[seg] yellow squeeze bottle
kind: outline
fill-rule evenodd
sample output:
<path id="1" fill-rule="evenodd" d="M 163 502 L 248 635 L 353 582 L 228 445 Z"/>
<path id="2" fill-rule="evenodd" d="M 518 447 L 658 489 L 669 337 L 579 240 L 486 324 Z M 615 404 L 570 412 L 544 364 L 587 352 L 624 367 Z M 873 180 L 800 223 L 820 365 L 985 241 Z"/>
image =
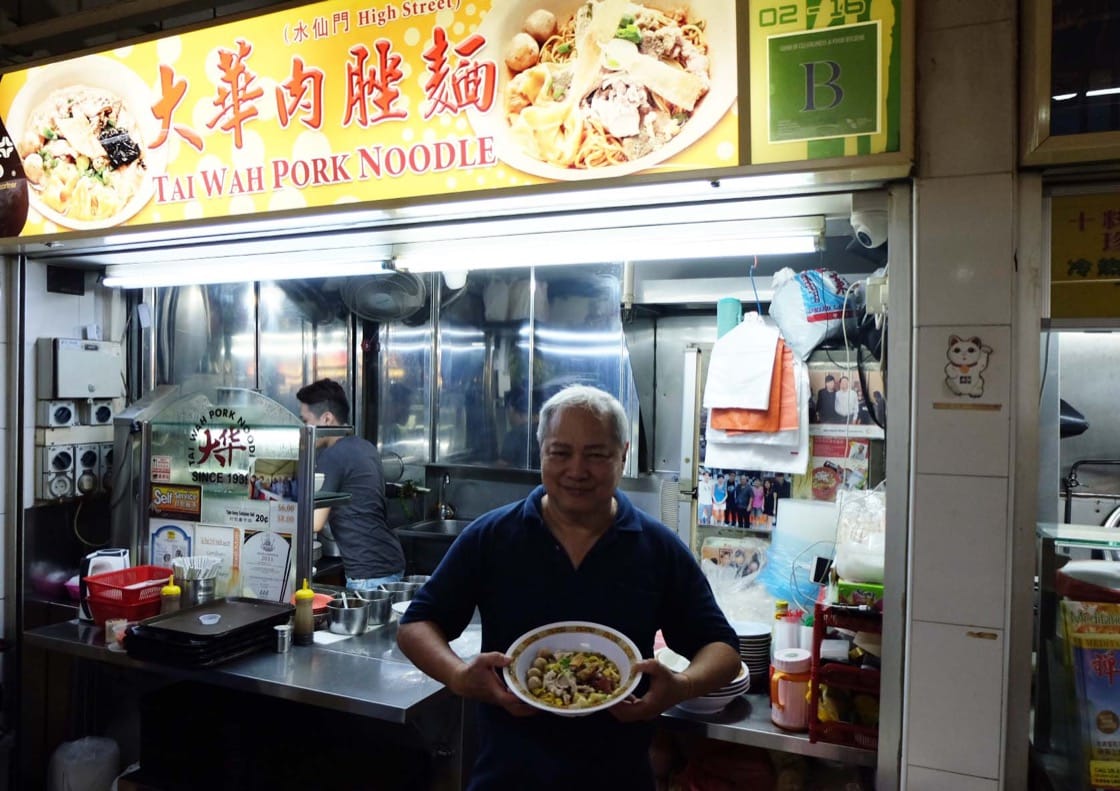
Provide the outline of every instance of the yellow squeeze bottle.
<path id="1" fill-rule="evenodd" d="M 314 592 L 309 586 L 307 579 L 303 578 L 303 587 L 299 589 L 294 594 L 296 608 L 293 632 L 293 642 L 297 645 L 309 645 L 313 644 L 314 622 L 313 606 Z"/>
<path id="2" fill-rule="evenodd" d="M 170 576 L 166 585 L 161 588 L 161 605 L 160 610 L 161 614 L 178 611 L 181 604 L 181 588 L 174 583 L 174 575 Z"/>

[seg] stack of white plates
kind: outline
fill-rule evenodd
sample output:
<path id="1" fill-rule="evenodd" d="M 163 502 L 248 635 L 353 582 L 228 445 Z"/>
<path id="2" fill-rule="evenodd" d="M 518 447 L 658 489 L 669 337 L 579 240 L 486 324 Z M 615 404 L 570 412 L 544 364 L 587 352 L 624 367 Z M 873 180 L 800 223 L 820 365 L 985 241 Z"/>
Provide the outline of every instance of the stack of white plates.
<path id="1" fill-rule="evenodd" d="M 694 713 L 708 714 L 720 711 L 745 692 L 750 686 L 750 671 L 745 663 L 741 663 L 740 672 L 733 681 L 721 688 L 702 696 L 684 701 L 678 704 L 681 709 Z M 689 664 L 689 660 L 667 648 L 663 648 L 654 653 L 660 663 L 677 672 L 685 670 Z"/>
<path id="2" fill-rule="evenodd" d="M 735 630 L 738 637 L 740 657 L 748 668 L 752 678 L 759 680 L 757 692 L 766 686 L 769 673 L 771 650 L 771 625 L 766 623 L 743 621 L 732 621 L 731 625 Z"/>

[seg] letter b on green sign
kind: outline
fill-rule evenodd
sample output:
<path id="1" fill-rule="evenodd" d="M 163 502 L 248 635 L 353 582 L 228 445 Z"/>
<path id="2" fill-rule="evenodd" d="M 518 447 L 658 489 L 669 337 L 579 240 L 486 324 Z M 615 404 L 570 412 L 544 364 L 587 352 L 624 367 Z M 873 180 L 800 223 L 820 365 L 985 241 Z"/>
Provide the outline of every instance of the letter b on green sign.
<path id="1" fill-rule="evenodd" d="M 859 24 L 769 37 L 769 128 L 770 142 L 785 142 L 842 137 L 880 132 L 880 101 L 879 22 Z"/>

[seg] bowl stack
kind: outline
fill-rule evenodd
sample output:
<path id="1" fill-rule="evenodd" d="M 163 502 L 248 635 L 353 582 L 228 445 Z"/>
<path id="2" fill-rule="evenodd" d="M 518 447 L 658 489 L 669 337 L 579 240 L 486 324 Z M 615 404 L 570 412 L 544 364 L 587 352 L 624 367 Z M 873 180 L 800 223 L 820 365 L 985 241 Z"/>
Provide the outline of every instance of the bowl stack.
<path id="1" fill-rule="evenodd" d="M 747 667 L 751 678 L 756 680 L 753 691 L 768 691 L 768 681 L 771 651 L 771 625 L 766 623 L 745 621 L 732 621 L 731 624 L 738 636 L 740 657 Z"/>
<path id="2" fill-rule="evenodd" d="M 719 689 L 702 696 L 683 701 L 677 705 L 680 709 L 693 713 L 709 714 L 721 711 L 735 699 L 747 691 L 750 685 L 751 674 L 746 664 L 741 662 L 740 672 L 730 683 Z M 689 660 L 666 647 L 655 652 L 655 656 L 660 663 L 676 672 L 681 672 L 689 666 Z"/>

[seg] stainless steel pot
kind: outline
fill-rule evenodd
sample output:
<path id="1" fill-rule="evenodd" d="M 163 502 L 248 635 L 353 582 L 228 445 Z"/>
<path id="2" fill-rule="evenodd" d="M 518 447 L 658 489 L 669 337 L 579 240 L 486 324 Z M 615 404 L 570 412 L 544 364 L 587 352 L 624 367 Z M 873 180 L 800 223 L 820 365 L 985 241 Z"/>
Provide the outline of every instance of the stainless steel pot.
<path id="1" fill-rule="evenodd" d="M 354 592 L 361 600 L 369 605 L 369 615 L 368 622 L 370 626 L 379 626 L 389 622 L 392 612 L 391 607 L 392 601 L 390 593 L 376 590 L 358 591 Z"/>
<path id="2" fill-rule="evenodd" d="M 422 585 L 418 583 L 401 581 L 397 582 L 382 583 L 380 587 L 381 590 L 390 594 L 392 603 L 411 600 L 416 592 Z"/>
<path id="3" fill-rule="evenodd" d="M 364 633 L 369 622 L 370 603 L 363 600 L 353 593 L 341 593 L 335 595 L 328 604 L 328 628 L 331 633 L 349 635 L 359 635 Z"/>

